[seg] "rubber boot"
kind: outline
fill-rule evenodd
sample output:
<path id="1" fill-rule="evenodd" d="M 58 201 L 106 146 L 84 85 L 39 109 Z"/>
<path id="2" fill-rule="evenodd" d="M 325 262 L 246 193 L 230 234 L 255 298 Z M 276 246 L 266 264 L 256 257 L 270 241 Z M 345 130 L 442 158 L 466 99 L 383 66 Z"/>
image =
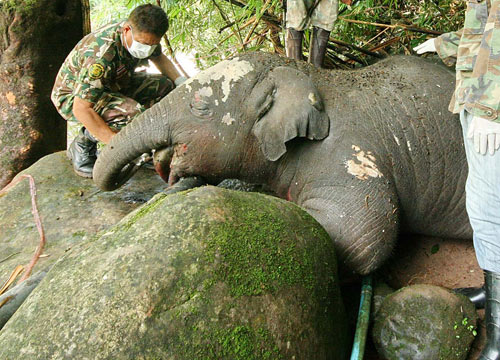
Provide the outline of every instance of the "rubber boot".
<path id="1" fill-rule="evenodd" d="M 453 289 L 453 292 L 464 295 L 465 296 L 474 304 L 476 309 L 484 309 L 486 301 L 486 295 L 485 286 L 477 288 L 473 287 L 463 288 L 459 288 Z"/>
<path id="2" fill-rule="evenodd" d="M 315 66 L 319 68 L 323 67 L 323 61 L 325 56 L 327 44 L 328 44 L 330 32 L 321 28 L 313 27 L 313 33 L 312 33 L 310 50 L 309 59 L 309 63 L 311 63 Z"/>
<path id="3" fill-rule="evenodd" d="M 67 155 L 73 165 L 73 169 L 77 175 L 87 178 L 92 178 L 92 172 L 96 160 L 97 140 L 87 131 L 85 127 L 82 127 L 69 147 L 67 151 Z"/>
<path id="4" fill-rule="evenodd" d="M 292 28 L 287 28 L 286 47 L 286 53 L 287 57 L 297 60 L 303 60 L 302 51 L 302 43 L 303 33 L 302 31 L 298 31 Z"/>
<path id="5" fill-rule="evenodd" d="M 487 337 L 486 344 L 478 360 L 500 360 L 500 274 L 487 271 L 484 271 L 485 275 L 485 283 L 486 299 L 485 314 L 486 336 Z"/>

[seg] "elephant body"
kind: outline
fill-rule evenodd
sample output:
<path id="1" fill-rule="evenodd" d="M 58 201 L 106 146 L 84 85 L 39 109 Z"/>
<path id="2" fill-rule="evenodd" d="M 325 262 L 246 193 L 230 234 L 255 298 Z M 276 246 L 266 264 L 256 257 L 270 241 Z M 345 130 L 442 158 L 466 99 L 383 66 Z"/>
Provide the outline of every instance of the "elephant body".
<path id="1" fill-rule="evenodd" d="M 334 241 L 341 262 L 360 274 L 370 273 L 378 268 L 390 255 L 401 231 L 441 237 L 471 238 L 472 234 L 465 208 L 465 186 L 467 167 L 459 118 L 446 110 L 454 88 L 454 74 L 439 64 L 417 57 L 392 57 L 362 69 L 350 71 L 334 71 L 314 68 L 308 64 L 265 53 L 251 53 L 221 63 L 193 77 L 135 120 L 117 135 L 99 157 L 94 170 L 95 183 L 102 189 L 111 190 L 117 186 L 116 178 L 124 166 L 139 155 L 152 149 L 166 149 L 156 168 L 173 184 L 180 178 L 199 175 L 212 184 L 227 178 L 237 178 L 254 183 L 267 184 L 277 195 L 301 205 L 322 224 Z"/>

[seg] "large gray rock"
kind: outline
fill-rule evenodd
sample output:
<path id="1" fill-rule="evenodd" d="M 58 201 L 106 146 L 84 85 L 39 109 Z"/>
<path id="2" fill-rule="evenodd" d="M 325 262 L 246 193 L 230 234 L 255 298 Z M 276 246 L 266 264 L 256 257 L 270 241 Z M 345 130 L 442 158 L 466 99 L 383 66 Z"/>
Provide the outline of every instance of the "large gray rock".
<path id="1" fill-rule="evenodd" d="M 33 175 L 37 190 L 37 203 L 46 236 L 45 254 L 50 256 L 41 258 L 35 267 L 34 273 L 46 268 L 52 264 L 62 255 L 84 239 L 115 224 L 127 214 L 150 199 L 167 186 L 152 170 L 142 170 L 120 190 L 107 193 L 98 191 L 91 180 L 74 175 L 71 165 L 64 152 L 59 152 L 45 157 L 21 173 Z M 0 197 L 0 283 L 4 282 L 17 265 L 25 265 L 29 263 L 40 241 L 32 212 L 31 198 L 28 179 L 24 179 L 4 195 Z"/>
<path id="2" fill-rule="evenodd" d="M 465 360 L 476 332 L 477 315 L 474 306 L 465 296 L 457 295 L 446 289 L 432 285 L 415 285 L 403 288 L 386 297 L 376 315 L 372 333 L 374 342 L 379 353 L 386 360 L 432 360 L 443 359 L 450 360 L 457 359 Z"/>
<path id="3" fill-rule="evenodd" d="M 59 359 L 345 359 L 347 334 L 345 317 L 338 287 L 334 249 L 329 236 L 313 218 L 294 204 L 265 195 L 239 192 L 212 187 L 204 187 L 195 190 L 169 195 L 159 194 L 147 204 L 126 217 L 114 227 L 73 249 L 55 265 L 0 333 L 0 359 L 22 358 Z"/>

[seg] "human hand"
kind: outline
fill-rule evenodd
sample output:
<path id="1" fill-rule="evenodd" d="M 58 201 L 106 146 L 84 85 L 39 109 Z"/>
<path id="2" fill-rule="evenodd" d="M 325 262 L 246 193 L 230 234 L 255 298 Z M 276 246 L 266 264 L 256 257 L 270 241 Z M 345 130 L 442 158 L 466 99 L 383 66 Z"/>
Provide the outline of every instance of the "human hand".
<path id="1" fill-rule="evenodd" d="M 432 38 L 417 46 L 412 49 L 418 53 L 416 54 L 422 54 L 428 52 L 436 52 L 435 42 L 435 38 Z"/>
<path id="2" fill-rule="evenodd" d="M 475 151 L 479 152 L 480 154 L 485 155 L 487 151 L 492 155 L 499 149 L 500 145 L 500 124 L 492 121 L 475 116 L 473 116 L 467 132 L 467 138 L 473 138 L 474 147 Z"/>

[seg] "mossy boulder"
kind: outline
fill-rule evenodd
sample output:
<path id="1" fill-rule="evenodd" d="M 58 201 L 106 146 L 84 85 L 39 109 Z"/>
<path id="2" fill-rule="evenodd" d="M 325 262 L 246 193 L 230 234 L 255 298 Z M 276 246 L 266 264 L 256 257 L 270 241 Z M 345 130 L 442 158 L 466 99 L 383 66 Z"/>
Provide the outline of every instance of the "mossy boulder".
<path id="1" fill-rule="evenodd" d="M 0 359 L 16 358 L 19 354 L 46 359 L 246 359 L 346 359 L 348 337 L 344 310 L 338 287 L 334 248 L 328 235 L 310 215 L 294 204 L 262 194 L 240 192 L 211 187 L 202 188 L 170 195 L 159 194 L 145 205 L 127 216 L 114 227 L 75 248 L 59 261 L 11 319 L 0 333 Z"/>
<path id="2" fill-rule="evenodd" d="M 115 224 L 126 215 L 143 204 L 167 186 L 152 170 L 141 170 L 120 190 L 106 193 L 99 191 L 90 179 L 81 178 L 75 174 L 65 152 L 59 152 L 45 157 L 19 174 L 31 174 L 35 180 L 37 195 L 36 200 L 46 238 L 46 244 L 44 252 L 48 257 L 41 258 L 35 267 L 34 272 L 45 269 L 58 259 L 67 251 L 83 240 Z M 0 283 L 4 282 L 17 265 L 25 265 L 29 263 L 39 243 L 40 239 L 34 220 L 28 179 L 23 179 L 0 198 Z"/>
<path id="3" fill-rule="evenodd" d="M 473 305 L 465 296 L 455 294 L 448 290 L 434 285 L 416 285 L 403 288 L 386 297 L 376 315 L 372 334 L 374 342 L 379 353 L 384 359 L 391 360 L 443 360 L 466 359 L 472 342 L 476 333 L 477 314 Z"/>

